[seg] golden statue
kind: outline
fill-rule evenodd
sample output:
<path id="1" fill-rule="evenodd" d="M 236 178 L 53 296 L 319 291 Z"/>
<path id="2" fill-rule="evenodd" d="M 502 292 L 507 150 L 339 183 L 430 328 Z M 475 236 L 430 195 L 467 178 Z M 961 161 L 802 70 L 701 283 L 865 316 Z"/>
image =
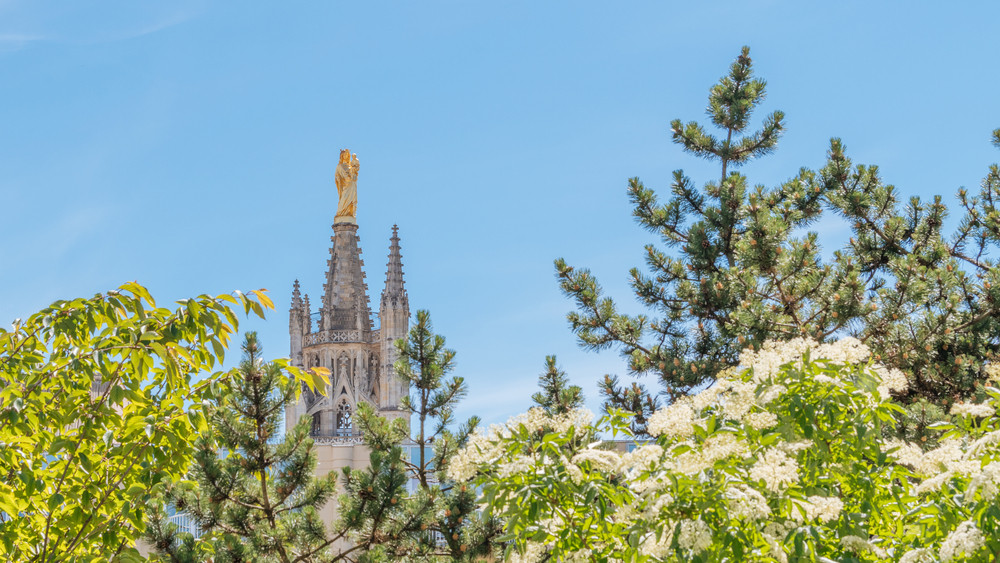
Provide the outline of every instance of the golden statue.
<path id="1" fill-rule="evenodd" d="M 335 172 L 335 182 L 337 187 L 339 198 L 335 222 L 346 222 L 355 223 L 357 200 L 357 180 L 359 168 L 359 162 L 356 154 L 352 155 L 347 148 L 340 151 L 340 159 Z"/>

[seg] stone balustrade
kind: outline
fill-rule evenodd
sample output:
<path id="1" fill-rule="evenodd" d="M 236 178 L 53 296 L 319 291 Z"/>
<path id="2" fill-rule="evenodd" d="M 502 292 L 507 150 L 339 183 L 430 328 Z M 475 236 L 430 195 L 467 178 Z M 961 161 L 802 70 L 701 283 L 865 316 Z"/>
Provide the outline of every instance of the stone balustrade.
<path id="1" fill-rule="evenodd" d="M 304 344 L 306 346 L 327 343 L 357 343 L 378 342 L 380 337 L 380 330 L 377 329 L 372 331 L 350 330 L 327 330 L 309 333 L 305 335 Z"/>

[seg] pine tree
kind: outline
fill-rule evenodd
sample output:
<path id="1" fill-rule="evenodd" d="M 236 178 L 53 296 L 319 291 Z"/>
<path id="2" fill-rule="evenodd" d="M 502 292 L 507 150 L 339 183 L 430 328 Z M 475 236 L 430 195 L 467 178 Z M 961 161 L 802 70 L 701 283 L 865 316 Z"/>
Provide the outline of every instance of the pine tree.
<path id="1" fill-rule="evenodd" d="M 774 150 L 784 129 L 784 114 L 777 110 L 766 117 L 759 131 L 749 132 L 750 116 L 765 98 L 765 81 L 754 77 L 747 47 L 709 94 L 708 116 L 723 135 L 713 136 L 697 123 L 671 122 L 672 138 L 687 152 L 719 163 L 720 175 L 699 189 L 681 169 L 674 172 L 670 198 L 664 205 L 637 177 L 629 180 L 628 192 L 638 224 L 660 236 L 671 254 L 648 244 L 644 251 L 649 274 L 635 268 L 630 271 L 632 289 L 650 314 L 622 314 L 587 269 L 578 269 L 555 260 L 561 290 L 575 301 L 578 309 L 567 316 L 583 347 L 595 350 L 618 347 L 632 375 L 656 375 L 669 402 L 707 384 L 718 371 L 736 364 L 741 349 L 759 347 L 765 340 L 807 337 L 822 341 L 853 334 L 866 343 L 883 363 L 902 369 L 912 380 L 907 402 L 923 397 L 938 404 L 971 394 L 986 376 L 981 367 L 1000 353 L 1000 317 L 998 309 L 1000 273 L 991 258 L 1000 239 L 1000 178 L 994 165 L 976 198 L 959 191 L 959 202 L 965 214 L 956 233 L 949 238 L 940 231 L 947 211 L 939 198 L 928 204 L 913 199 L 902 205 L 893 186 L 883 184 L 875 166 L 852 166 L 839 139 L 832 139 L 827 165 L 818 173 L 804 168 L 775 188 L 751 184 L 739 167 Z M 639 383 L 626 384 L 609 375 L 601 385 L 606 406 L 636 411 L 637 430 L 642 431 L 645 415 L 657 406 L 654 394 Z M 854 234 L 848 246 L 833 253 L 833 259 L 823 262 L 817 234 L 806 230 L 827 210 L 843 218 Z"/>
<path id="2" fill-rule="evenodd" d="M 581 387 L 574 385 L 569 385 L 568 379 L 565 373 L 556 366 L 556 356 L 547 356 L 545 360 L 546 370 L 539 377 L 539 386 L 541 390 L 532 395 L 532 399 L 535 404 L 542 408 L 549 414 L 563 414 L 582 406 L 584 401 Z"/>
<path id="3" fill-rule="evenodd" d="M 258 562 L 305 563 L 353 561 L 379 538 L 413 531 L 396 522 L 398 500 L 404 495 L 406 476 L 400 456 L 373 451 L 371 467 L 364 471 L 352 472 L 347 494 L 339 499 L 340 520 L 330 530 L 320 517 L 319 510 L 335 497 L 337 473 L 315 478 L 316 455 L 305 417 L 284 436 L 279 433 L 286 406 L 295 402 L 300 385 L 287 377 L 278 363 L 263 362 L 256 334 L 251 332 L 244 337 L 244 359 L 231 378 L 232 386 L 213 407 L 210 428 L 200 438 L 194 465 L 187 480 L 174 484 L 165 495 L 166 504 L 192 517 L 203 535 L 197 540 L 166 521 L 161 507 L 148 529 L 148 538 L 161 559 L 178 562 L 211 561 L 218 563 Z M 363 520 L 369 523 L 368 528 L 359 532 L 354 525 Z"/>
<path id="4" fill-rule="evenodd" d="M 433 334 L 429 312 L 421 310 L 416 313 L 416 321 L 407 338 L 395 342 L 400 357 L 394 367 L 396 374 L 410 381 L 411 396 L 403 398 L 401 408 L 415 424 L 409 445 L 418 452 L 409 460 L 403 457 L 409 477 L 416 483 L 416 491 L 400 503 L 405 520 L 419 525 L 419 531 L 387 538 L 374 548 L 378 558 L 389 560 L 427 560 L 472 561 L 495 556 L 498 552 L 497 539 L 502 531 L 498 522 L 479 513 L 476 492 L 466 485 L 448 480 L 446 474 L 449 461 L 478 427 L 479 417 L 472 417 L 453 431 L 449 429 L 454 423 L 453 408 L 468 392 L 463 378 L 447 376 L 454 368 L 455 352 L 446 348 L 444 336 Z M 359 408 L 359 424 L 372 451 L 399 452 L 407 441 L 408 429 L 403 418 L 390 422 L 380 417 L 370 408 Z"/>

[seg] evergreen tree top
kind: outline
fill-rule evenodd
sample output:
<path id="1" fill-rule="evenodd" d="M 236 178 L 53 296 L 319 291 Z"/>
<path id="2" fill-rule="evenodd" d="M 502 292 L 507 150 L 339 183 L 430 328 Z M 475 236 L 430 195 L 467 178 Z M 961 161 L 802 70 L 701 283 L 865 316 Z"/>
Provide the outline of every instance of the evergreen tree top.
<path id="1" fill-rule="evenodd" d="M 1000 175 L 994 165 L 976 197 L 959 190 L 958 201 L 964 214 L 954 234 L 942 232 L 947 209 L 939 196 L 926 203 L 917 198 L 903 199 L 894 186 L 884 183 L 876 166 L 853 166 L 840 140 L 832 138 L 826 166 L 819 170 L 799 169 L 789 179 L 773 187 L 755 184 L 734 168 L 774 150 L 784 130 L 784 114 L 777 110 L 764 117 L 760 129 L 751 132 L 751 117 L 765 97 L 766 82 L 754 76 L 748 48 L 744 47 L 725 75 L 709 90 L 708 117 L 723 134 L 714 136 L 696 122 L 671 121 L 672 139 L 689 153 L 719 163 L 720 175 L 699 187 L 681 170 L 676 170 L 665 203 L 637 178 L 628 179 L 628 192 L 638 224 L 661 237 L 669 253 L 651 244 L 645 247 L 646 272 L 634 267 L 630 272 L 632 288 L 647 314 L 622 315 L 613 300 L 604 296 L 592 272 L 555 261 L 560 287 L 578 306 L 567 316 L 582 345 L 593 350 L 617 347 L 633 375 L 655 374 L 670 402 L 707 384 L 719 371 L 738 364 L 741 350 L 758 347 L 767 340 L 807 337 L 821 341 L 850 334 L 864 341 L 881 361 L 908 373 L 912 385 L 903 397 L 907 402 L 923 397 L 941 404 L 972 393 L 986 377 L 979 365 L 1000 355 L 1000 271 L 993 261 L 1000 243 Z M 637 431 L 656 404 L 656 395 L 638 382 L 623 385 L 617 376 L 607 376 L 601 386 L 607 404 L 636 412 Z M 853 235 L 846 247 L 823 254 L 818 234 L 807 229 L 825 213 L 841 217 Z M 1000 129 L 992 140 L 1000 147 Z"/>

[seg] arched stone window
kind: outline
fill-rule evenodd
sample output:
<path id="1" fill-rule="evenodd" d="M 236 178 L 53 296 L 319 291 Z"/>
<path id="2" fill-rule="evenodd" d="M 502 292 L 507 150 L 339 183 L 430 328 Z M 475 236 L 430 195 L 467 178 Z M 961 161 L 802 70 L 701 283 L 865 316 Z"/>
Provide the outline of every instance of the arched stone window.
<path id="1" fill-rule="evenodd" d="M 350 405 L 345 400 L 340 403 L 337 410 L 336 419 L 336 434 L 339 436 L 347 436 L 351 435 L 353 428 L 352 414 Z"/>
<path id="2" fill-rule="evenodd" d="M 320 434 L 321 428 L 321 413 L 315 413 L 312 415 L 311 428 L 311 434 L 316 435 Z"/>

